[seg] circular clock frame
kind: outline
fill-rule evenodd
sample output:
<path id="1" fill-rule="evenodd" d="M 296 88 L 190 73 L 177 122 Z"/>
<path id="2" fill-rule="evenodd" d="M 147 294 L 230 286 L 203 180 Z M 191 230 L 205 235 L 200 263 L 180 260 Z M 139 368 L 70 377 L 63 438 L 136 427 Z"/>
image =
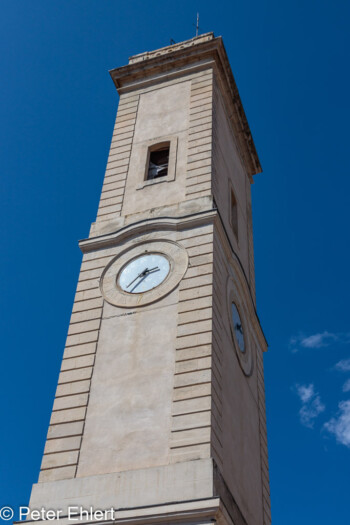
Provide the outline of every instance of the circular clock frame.
<path id="1" fill-rule="evenodd" d="M 106 267 L 102 274 L 100 284 L 101 292 L 106 301 L 115 306 L 126 308 L 132 308 L 144 306 L 150 304 L 159 300 L 175 289 L 186 272 L 188 265 L 188 256 L 186 250 L 178 244 L 172 241 L 160 240 L 145 242 L 129 247 L 114 258 Z M 165 279 L 158 285 L 150 290 L 138 293 L 131 293 L 123 290 L 119 284 L 119 276 L 128 264 L 142 255 L 147 255 L 150 254 L 155 254 L 164 256 L 168 259 L 170 266 L 169 272 Z"/>
<path id="2" fill-rule="evenodd" d="M 248 325 L 246 319 L 245 310 L 242 303 L 239 299 L 236 286 L 232 277 L 229 277 L 227 283 L 227 311 L 231 335 L 236 354 L 240 365 L 245 375 L 248 376 L 252 375 L 253 361 L 250 340 L 248 330 Z M 234 324 L 232 318 L 232 303 L 234 303 L 238 312 L 243 330 L 244 346 L 244 350 L 241 349 L 236 337 Z"/>

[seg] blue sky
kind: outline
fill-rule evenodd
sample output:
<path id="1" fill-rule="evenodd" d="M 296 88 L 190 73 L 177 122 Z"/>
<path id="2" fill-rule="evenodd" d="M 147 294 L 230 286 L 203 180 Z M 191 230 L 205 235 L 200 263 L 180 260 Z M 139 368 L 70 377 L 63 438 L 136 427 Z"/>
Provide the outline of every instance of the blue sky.
<path id="1" fill-rule="evenodd" d="M 2 344 L 0 378 L 1 435 L 0 505 L 27 505 L 32 484 L 37 479 L 81 258 L 77 240 L 86 237 L 96 212 L 118 100 L 108 70 L 127 63 L 128 56 L 192 37 L 197 9 L 202 32 L 210 31 L 222 35 L 264 170 L 253 185 L 253 204 L 258 312 L 269 343 L 265 372 L 273 522 L 284 525 L 349 523 L 350 423 L 349 216 L 350 185 L 348 159 L 349 91 L 349 4 L 344 1 L 293 1 L 198 2 L 89 0 L 1 0 L 0 5 L 0 145 L 1 187 L 0 223 L 2 244 L 0 292 Z"/>

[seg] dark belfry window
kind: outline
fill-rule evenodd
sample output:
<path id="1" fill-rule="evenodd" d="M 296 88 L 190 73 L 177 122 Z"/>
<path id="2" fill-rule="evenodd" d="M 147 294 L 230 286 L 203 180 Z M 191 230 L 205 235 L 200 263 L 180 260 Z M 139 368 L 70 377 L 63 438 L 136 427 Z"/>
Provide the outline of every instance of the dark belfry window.
<path id="1" fill-rule="evenodd" d="M 147 180 L 151 180 L 157 178 L 166 176 L 168 173 L 169 156 L 170 144 L 166 143 L 158 147 L 154 146 L 150 151 L 149 158 L 149 163 L 147 176 Z"/>
<path id="2" fill-rule="evenodd" d="M 231 225 L 235 235 L 238 241 L 238 213 L 237 202 L 233 191 L 231 188 Z"/>

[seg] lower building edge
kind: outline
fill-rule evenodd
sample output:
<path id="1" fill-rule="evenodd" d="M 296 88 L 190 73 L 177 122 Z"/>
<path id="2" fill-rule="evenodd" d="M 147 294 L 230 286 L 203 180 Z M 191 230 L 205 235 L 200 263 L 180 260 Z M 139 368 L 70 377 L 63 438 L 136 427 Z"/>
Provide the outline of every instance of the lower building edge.
<path id="1" fill-rule="evenodd" d="M 215 522 L 220 524 L 247 525 L 243 515 L 226 485 L 218 468 L 212 458 L 208 458 L 163 466 L 77 478 L 38 483 L 34 484 L 25 522 L 45 523 L 49 521 L 54 525 L 72 525 L 76 523 L 111 523 L 130 524 L 177 523 L 203 525 Z"/>

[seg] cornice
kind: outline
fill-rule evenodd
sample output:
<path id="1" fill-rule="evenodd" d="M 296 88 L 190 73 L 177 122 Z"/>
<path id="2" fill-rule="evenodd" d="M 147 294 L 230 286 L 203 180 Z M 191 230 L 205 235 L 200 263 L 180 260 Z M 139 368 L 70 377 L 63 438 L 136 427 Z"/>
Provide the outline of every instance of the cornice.
<path id="1" fill-rule="evenodd" d="M 262 171 L 260 163 L 249 126 L 229 62 L 223 42 L 222 37 L 216 37 L 211 33 L 148 53 L 144 53 L 131 58 L 129 64 L 110 71 L 111 77 L 119 94 L 127 93 L 151 85 L 155 85 L 165 80 L 186 75 L 194 71 L 212 67 L 216 71 L 219 83 L 228 111 L 229 117 L 237 138 L 239 147 L 246 167 L 247 172 L 250 177 Z"/>
<path id="2" fill-rule="evenodd" d="M 146 218 L 123 227 L 114 232 L 86 239 L 79 241 L 79 247 L 83 253 L 87 253 L 101 249 L 109 248 L 118 244 L 132 237 L 146 233 L 164 230 L 171 230 L 173 231 L 196 227 L 213 221 L 218 212 L 214 209 L 211 209 L 182 216 L 175 217 L 171 216 L 166 216 L 151 218 Z"/>

